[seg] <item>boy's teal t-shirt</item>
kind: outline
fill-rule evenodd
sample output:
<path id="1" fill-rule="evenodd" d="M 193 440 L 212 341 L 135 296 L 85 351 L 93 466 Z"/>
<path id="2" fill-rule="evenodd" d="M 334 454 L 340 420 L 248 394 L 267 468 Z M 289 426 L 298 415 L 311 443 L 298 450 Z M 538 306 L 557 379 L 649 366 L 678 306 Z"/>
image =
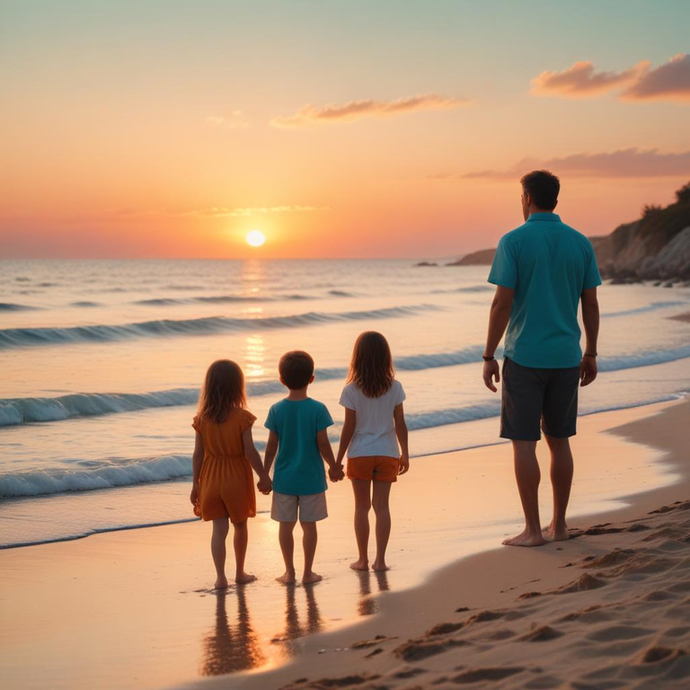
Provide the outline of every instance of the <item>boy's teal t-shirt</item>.
<path id="1" fill-rule="evenodd" d="M 578 322 L 578 306 L 582 291 L 602 284 L 593 247 L 588 238 L 562 222 L 556 213 L 537 213 L 531 215 L 525 224 L 508 233 L 500 240 L 487 282 L 515 290 L 514 299 L 504 347 L 505 356 L 525 367 L 538 368 L 566 368 L 578 366 L 582 356 L 580 345 L 581 332 Z"/>
<path id="2" fill-rule="evenodd" d="M 293 495 L 306 495 L 320 493 L 326 490 L 327 486 L 324 463 L 317 445 L 317 433 L 334 424 L 331 416 L 324 404 L 310 398 L 302 400 L 291 400 L 285 399 L 273 405 L 270 409 L 264 426 L 278 435 L 279 441 L 273 480 L 273 490 L 279 493 Z"/>

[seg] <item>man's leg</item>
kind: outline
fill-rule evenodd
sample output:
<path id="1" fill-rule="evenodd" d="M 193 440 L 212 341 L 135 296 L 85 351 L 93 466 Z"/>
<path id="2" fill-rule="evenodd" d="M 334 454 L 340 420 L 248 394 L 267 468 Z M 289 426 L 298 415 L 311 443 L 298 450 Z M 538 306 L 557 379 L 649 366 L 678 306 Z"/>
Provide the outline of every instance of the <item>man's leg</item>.
<path id="1" fill-rule="evenodd" d="M 551 371 L 544 398 L 543 415 L 543 431 L 551 452 L 551 479 L 553 490 L 554 505 L 552 522 L 545 532 L 549 540 L 564 540 L 569 538 L 566 522 L 566 512 L 571 490 L 573 474 L 573 459 L 568 438 L 576 434 L 579 381 L 579 366 Z"/>
<path id="2" fill-rule="evenodd" d="M 566 512 L 571 490 L 573 474 L 573 458 L 568 438 L 557 438 L 545 434 L 551 453 L 551 472 L 550 470 L 554 504 L 552 521 L 549 528 L 544 531 L 547 539 L 557 541 L 569 539 L 566 521 Z"/>
<path id="3" fill-rule="evenodd" d="M 540 471 L 536 456 L 536 441 L 525 441 L 513 440 L 513 446 L 515 473 L 525 518 L 525 529 L 517 536 L 504 540 L 503 544 L 514 546 L 524 546 L 529 547 L 542 545 L 546 542 L 541 531 L 538 502 L 538 489 L 540 481 Z"/>

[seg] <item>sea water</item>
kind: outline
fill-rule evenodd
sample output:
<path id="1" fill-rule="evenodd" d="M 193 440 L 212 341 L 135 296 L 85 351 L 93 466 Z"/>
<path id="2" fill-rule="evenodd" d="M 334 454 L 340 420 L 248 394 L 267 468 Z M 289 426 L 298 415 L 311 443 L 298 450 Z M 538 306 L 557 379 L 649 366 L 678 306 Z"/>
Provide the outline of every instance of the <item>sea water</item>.
<path id="1" fill-rule="evenodd" d="M 405 406 L 412 458 L 498 442 L 499 397 L 483 387 L 481 361 L 493 286 L 486 284 L 487 267 L 418 267 L 408 260 L 165 260 L 0 261 L 0 546 L 6 547 L 81 537 L 92 533 L 193 519 L 187 497 L 194 433 L 190 425 L 207 365 L 219 357 L 236 360 L 245 371 L 250 409 L 258 418 L 254 432 L 258 449 L 264 448 L 267 433 L 263 425 L 269 406 L 285 394 L 276 374 L 280 354 L 291 349 L 306 349 L 316 360 L 316 379 L 309 394 L 327 405 L 337 423 L 329 433 L 336 443 L 344 414 L 338 403 L 355 337 L 366 329 L 382 331 L 392 346 L 397 374 L 408 395 Z M 581 391 L 580 411 L 587 414 L 672 399 L 690 390 L 690 325 L 667 318 L 690 310 L 690 289 L 608 284 L 599 289 L 602 317 L 598 381 Z"/>

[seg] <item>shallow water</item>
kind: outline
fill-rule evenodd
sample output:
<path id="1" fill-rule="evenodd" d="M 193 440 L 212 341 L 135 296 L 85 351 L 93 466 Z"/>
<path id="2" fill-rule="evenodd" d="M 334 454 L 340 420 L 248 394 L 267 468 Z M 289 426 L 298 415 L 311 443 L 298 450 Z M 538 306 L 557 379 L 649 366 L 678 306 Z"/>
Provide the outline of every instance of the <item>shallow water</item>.
<path id="1" fill-rule="evenodd" d="M 336 442 L 343 415 L 337 403 L 354 338 L 364 329 L 380 329 L 391 342 L 399 377 L 407 391 L 406 413 L 411 430 L 411 452 L 414 457 L 497 442 L 499 399 L 485 389 L 479 376 L 487 314 L 493 288 L 485 283 L 486 267 L 421 268 L 400 260 L 243 261 L 6 261 L 0 262 L 0 368 L 3 373 L 0 394 L 0 544 L 6 546 L 72 538 L 97 531 L 191 519 L 183 485 L 191 474 L 192 420 L 198 389 L 208 363 L 223 356 L 237 360 L 246 371 L 251 410 L 260 418 L 254 431 L 259 449 L 267 438 L 262 423 L 269 406 L 283 395 L 276 373 L 278 357 L 288 349 L 306 349 L 316 358 L 316 381 L 309 394 L 327 404 L 337 423 L 330 436 Z M 601 290 L 602 321 L 600 379 L 581 394 L 581 412 L 590 413 L 671 399 L 690 388 L 690 349 L 687 324 L 666 318 L 690 310 L 690 289 L 605 285 Z"/>

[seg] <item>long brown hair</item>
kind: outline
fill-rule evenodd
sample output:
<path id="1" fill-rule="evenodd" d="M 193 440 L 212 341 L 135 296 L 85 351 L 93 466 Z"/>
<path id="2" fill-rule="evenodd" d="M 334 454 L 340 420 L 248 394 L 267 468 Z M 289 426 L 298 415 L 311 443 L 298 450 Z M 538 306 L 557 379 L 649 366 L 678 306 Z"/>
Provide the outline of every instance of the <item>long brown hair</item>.
<path id="1" fill-rule="evenodd" d="M 210 365 L 207 371 L 199 402 L 198 414 L 200 418 L 219 423 L 225 422 L 231 407 L 246 408 L 246 401 L 244 379 L 243 373 L 239 365 L 230 360 L 217 360 Z"/>
<path id="2" fill-rule="evenodd" d="M 352 356 L 347 382 L 354 383 L 368 398 L 378 398 L 389 390 L 393 382 L 395 373 L 389 344 L 383 335 L 374 331 L 367 331 L 360 334 L 355 343 Z"/>

